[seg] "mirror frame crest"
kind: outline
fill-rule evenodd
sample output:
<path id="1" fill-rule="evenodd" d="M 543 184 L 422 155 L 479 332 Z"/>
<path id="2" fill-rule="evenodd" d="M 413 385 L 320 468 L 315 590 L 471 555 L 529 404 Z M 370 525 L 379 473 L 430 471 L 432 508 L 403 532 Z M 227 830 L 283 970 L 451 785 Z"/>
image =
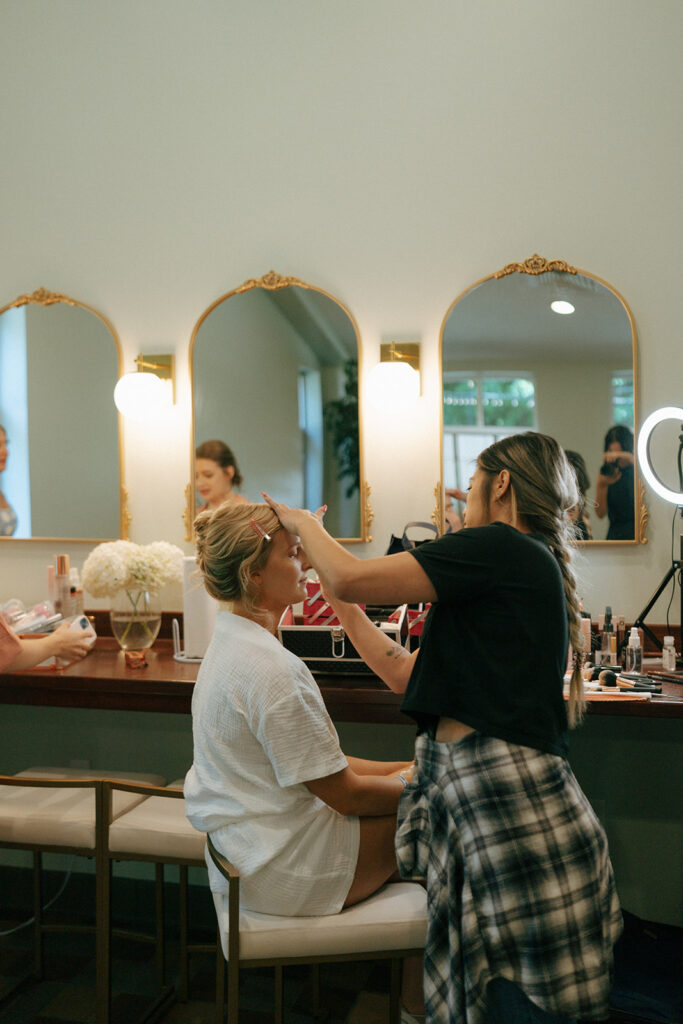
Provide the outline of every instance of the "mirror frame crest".
<path id="1" fill-rule="evenodd" d="M 110 333 L 115 344 L 117 356 L 117 373 L 119 378 L 123 371 L 123 358 L 120 340 L 117 332 L 110 320 L 102 313 L 85 303 L 59 292 L 53 292 L 41 287 L 32 292 L 20 295 L 13 301 L 0 308 L 0 316 L 10 309 L 30 305 L 49 306 L 59 304 L 82 308 L 97 317 L 105 326 Z M 132 517 L 129 508 L 129 498 L 124 479 L 123 436 L 121 415 L 117 413 L 118 457 L 119 469 L 119 526 L 120 534 L 118 539 L 128 540 L 129 528 Z M 30 542 L 41 541 L 58 541 L 99 543 L 108 538 L 92 538 L 74 537 L 62 538 L 39 536 L 41 537 L 19 538 L 9 537 L 0 539 L 4 541 Z"/>
<path id="2" fill-rule="evenodd" d="M 455 306 L 468 294 L 486 281 L 497 280 L 514 273 L 536 276 L 553 271 L 588 277 L 600 284 L 613 294 L 624 308 L 631 330 L 634 391 L 634 435 L 638 421 L 638 391 L 637 336 L 633 315 L 623 296 L 607 281 L 588 271 L 577 268 L 560 259 L 547 260 L 535 253 L 522 262 L 510 262 L 501 269 L 478 280 L 463 290 L 448 307 L 442 321 L 439 336 L 439 378 L 441 390 L 440 415 L 440 464 L 443 468 L 443 346 L 446 323 Z M 646 544 L 648 539 L 645 535 L 649 514 L 645 501 L 645 487 L 640 477 L 637 459 L 634 464 L 635 474 L 636 501 L 635 536 L 633 540 L 589 540 L 576 542 L 583 547 Z M 431 518 L 441 533 L 445 531 L 445 498 L 443 480 L 439 480 L 435 487 L 435 505 Z"/>
<path id="3" fill-rule="evenodd" d="M 346 305 L 330 292 L 292 276 L 283 276 L 271 269 L 260 278 L 249 278 L 240 285 L 220 296 L 200 316 L 193 329 L 189 346 L 189 371 L 191 398 L 191 479 L 185 489 L 186 507 L 182 517 L 185 525 L 185 540 L 191 543 L 193 539 L 192 527 L 195 515 L 194 472 L 194 454 L 196 446 L 195 436 L 194 391 L 195 384 L 193 358 L 195 342 L 201 325 L 217 306 L 233 296 L 259 288 L 268 291 L 279 291 L 292 286 L 319 293 L 330 299 L 346 313 L 353 327 L 356 337 L 358 352 L 358 363 L 360 368 L 362 350 L 361 337 L 356 320 Z M 340 543 L 368 543 L 372 541 L 370 527 L 375 514 L 368 500 L 372 489 L 364 477 L 364 451 L 362 421 L 361 376 L 359 372 L 358 379 L 358 402 L 360 513 L 361 537 L 337 538 Z"/>

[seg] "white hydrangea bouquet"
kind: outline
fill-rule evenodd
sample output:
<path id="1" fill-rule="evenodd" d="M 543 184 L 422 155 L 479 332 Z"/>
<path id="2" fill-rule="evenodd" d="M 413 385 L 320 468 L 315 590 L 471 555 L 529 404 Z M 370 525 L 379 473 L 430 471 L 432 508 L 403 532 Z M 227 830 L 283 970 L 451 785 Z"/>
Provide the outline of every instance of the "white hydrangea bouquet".
<path id="1" fill-rule="evenodd" d="M 183 553 L 177 546 L 161 541 L 142 546 L 127 540 L 101 543 L 87 557 L 82 570 L 82 584 L 84 589 L 94 597 L 112 597 L 110 619 L 113 633 L 128 658 L 134 656 L 131 652 L 143 652 L 154 643 L 161 625 L 161 610 L 156 596 L 161 587 L 168 583 L 183 580 Z M 134 667 L 144 664 L 144 657 L 142 662 L 138 661 Z"/>
<path id="2" fill-rule="evenodd" d="M 128 541 L 121 540 L 99 544 L 87 557 L 82 570 L 82 584 L 84 589 L 94 597 L 114 596 L 122 590 L 142 590 L 155 593 L 165 584 L 182 580 L 183 571 L 183 553 L 177 546 L 161 541 L 141 545 Z"/>

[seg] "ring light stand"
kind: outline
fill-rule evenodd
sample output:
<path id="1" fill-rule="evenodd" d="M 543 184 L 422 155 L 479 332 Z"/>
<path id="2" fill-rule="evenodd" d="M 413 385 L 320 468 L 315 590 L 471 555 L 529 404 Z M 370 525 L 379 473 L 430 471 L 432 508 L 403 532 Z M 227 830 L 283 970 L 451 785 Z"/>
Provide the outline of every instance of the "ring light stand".
<path id="1" fill-rule="evenodd" d="M 683 517 L 683 408 L 666 407 L 650 415 L 643 425 L 638 440 L 638 459 L 644 476 L 655 492 L 668 501 L 678 506 L 680 516 Z M 650 440 L 654 426 L 666 419 L 677 419 L 681 424 L 677 460 L 679 491 L 675 492 L 666 487 L 654 471 L 650 458 Z M 634 626 L 641 628 L 660 651 L 664 647 L 646 624 L 644 620 L 668 584 L 677 574 L 681 598 L 681 642 L 683 646 L 683 532 L 680 537 L 680 557 L 673 560 L 670 568 L 662 580 L 658 588 L 646 606 L 636 618 Z"/>

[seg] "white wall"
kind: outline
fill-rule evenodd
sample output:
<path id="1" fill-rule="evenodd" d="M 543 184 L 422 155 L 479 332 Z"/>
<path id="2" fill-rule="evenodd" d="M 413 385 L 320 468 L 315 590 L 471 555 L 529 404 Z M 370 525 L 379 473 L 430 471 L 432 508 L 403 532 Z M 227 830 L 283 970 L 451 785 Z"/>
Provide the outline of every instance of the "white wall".
<path id="1" fill-rule="evenodd" d="M 276 268 L 328 289 L 348 305 L 360 324 L 366 373 L 374 363 L 382 333 L 416 331 L 423 339 L 423 395 L 413 417 L 382 421 L 365 401 L 366 470 L 375 516 L 368 554 L 380 552 L 407 520 L 430 516 L 439 469 L 438 334 L 442 316 L 460 290 L 505 263 L 534 253 L 563 258 L 606 279 L 625 296 L 635 315 L 640 341 L 641 413 L 680 400 L 683 371 L 677 303 L 680 230 L 679 34 L 682 10 L 678 0 L 562 3 L 527 0 L 514 4 L 374 1 L 342 4 L 162 0 L 66 2 L 31 1 L 4 5 L 0 60 L 3 107 L 3 181 L 0 208 L 6 243 L 0 251 L 0 301 L 40 286 L 68 293 L 106 313 L 121 335 L 127 370 L 138 351 L 176 351 L 179 402 L 170 421 L 155 429 L 125 426 L 125 476 L 130 495 L 133 539 L 183 541 L 184 489 L 190 478 L 188 346 L 192 325 L 210 302 L 243 280 Z M 591 552 L 587 599 L 593 607 L 618 599 L 624 614 L 635 615 L 669 564 L 669 512 L 652 496 L 648 544 L 641 548 Z M 39 595 L 51 547 L 24 542 L 2 547 L 2 591 L 29 600 Z M 78 565 L 86 555 L 77 545 L 64 545 Z"/>

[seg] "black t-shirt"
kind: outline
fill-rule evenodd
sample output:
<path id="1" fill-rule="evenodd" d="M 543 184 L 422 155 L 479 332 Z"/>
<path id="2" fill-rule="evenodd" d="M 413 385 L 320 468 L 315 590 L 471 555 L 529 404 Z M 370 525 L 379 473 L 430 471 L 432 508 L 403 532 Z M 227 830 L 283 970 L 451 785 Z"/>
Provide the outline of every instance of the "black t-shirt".
<path id="1" fill-rule="evenodd" d="M 633 466 L 628 465 L 621 469 L 621 478 L 609 486 L 607 492 L 607 507 L 609 522 L 609 529 L 607 535 L 607 540 L 635 539 L 634 475 Z"/>
<path id="2" fill-rule="evenodd" d="M 462 529 L 411 551 L 431 581 L 439 598 L 428 614 L 420 649 L 402 704 L 402 710 L 415 719 L 422 731 L 431 729 L 441 716 L 454 718 L 485 734 L 566 757 L 567 718 L 563 696 L 563 682 L 568 650 L 568 617 L 561 572 L 557 561 L 542 538 L 497 522 L 486 526 Z"/>

